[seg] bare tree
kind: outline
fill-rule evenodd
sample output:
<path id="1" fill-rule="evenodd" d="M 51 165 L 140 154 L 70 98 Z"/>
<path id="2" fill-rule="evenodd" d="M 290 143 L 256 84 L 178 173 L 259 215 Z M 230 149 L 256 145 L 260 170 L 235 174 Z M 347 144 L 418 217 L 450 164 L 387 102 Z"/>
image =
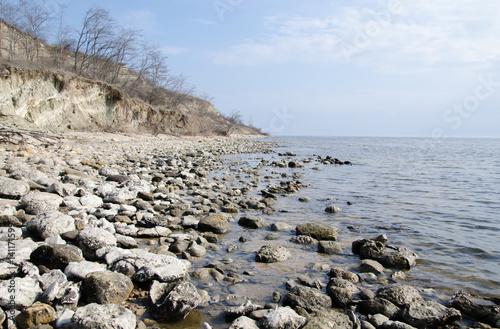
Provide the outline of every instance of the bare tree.
<path id="1" fill-rule="evenodd" d="M 12 4 L 5 0 L 2 0 L 2 9 L 1 7 L 2 23 L 4 25 L 1 36 L 2 42 L 2 48 L 6 48 L 8 50 L 8 54 L 7 58 L 10 60 L 14 57 L 16 50 L 17 45 L 21 36 L 21 32 L 18 28 L 20 24 L 20 10 L 19 6 Z M 7 29 L 7 33 L 4 35 L 3 31 Z"/>
<path id="2" fill-rule="evenodd" d="M 37 1 L 19 0 L 19 7 L 21 11 L 21 17 L 20 28 L 23 33 L 21 38 L 21 42 L 24 48 L 27 61 L 34 61 L 35 59 L 39 60 L 41 42 L 44 38 L 48 29 L 48 24 L 52 17 L 45 6 L 45 1 Z"/>
<path id="3" fill-rule="evenodd" d="M 72 29 L 64 23 L 64 12 L 67 7 L 67 4 L 61 4 L 57 2 L 59 8 L 58 13 L 58 29 L 56 43 L 54 49 L 54 62 L 55 66 L 60 68 L 64 65 L 65 61 L 65 55 L 69 53 L 71 46 L 75 43 L 71 36 Z"/>

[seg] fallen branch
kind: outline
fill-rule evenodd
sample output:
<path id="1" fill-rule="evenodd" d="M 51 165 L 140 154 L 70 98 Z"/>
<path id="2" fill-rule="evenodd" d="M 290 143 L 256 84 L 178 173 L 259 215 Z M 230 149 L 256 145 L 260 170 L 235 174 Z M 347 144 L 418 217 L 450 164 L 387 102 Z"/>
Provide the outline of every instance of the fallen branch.
<path id="1" fill-rule="evenodd" d="M 4 126 L 0 126 L 0 143 L 4 143 L 13 144 L 17 145 L 26 143 L 33 139 L 45 144 L 53 144 L 62 139 L 62 137 L 48 134 L 43 132 L 26 130 L 10 128 Z"/>

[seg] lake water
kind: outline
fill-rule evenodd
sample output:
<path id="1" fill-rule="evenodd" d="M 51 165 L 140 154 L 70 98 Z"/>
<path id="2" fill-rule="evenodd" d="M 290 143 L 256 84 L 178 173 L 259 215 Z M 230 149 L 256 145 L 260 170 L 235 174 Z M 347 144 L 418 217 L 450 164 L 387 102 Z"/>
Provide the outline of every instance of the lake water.
<path id="1" fill-rule="evenodd" d="M 286 293 L 285 282 L 302 276 L 328 283 L 327 270 L 317 268 L 314 264 L 326 264 L 331 267 L 340 267 L 358 272 L 360 258 L 351 252 L 351 243 L 357 239 L 374 237 L 383 233 L 389 237 L 388 244 L 409 248 L 420 256 L 417 265 L 407 272 L 407 279 L 403 282 L 424 290 L 432 298 L 446 301 L 458 290 L 490 296 L 500 296 L 500 139 L 425 139 L 403 138 L 324 138 L 287 137 L 270 139 L 280 145 L 273 154 L 246 154 L 225 157 L 237 179 L 229 184 L 236 187 L 253 179 L 255 195 L 270 184 L 290 179 L 294 173 L 302 174 L 301 181 L 310 185 L 295 194 L 280 196 L 274 207 L 276 213 L 267 215 L 254 211 L 245 212 L 263 217 L 267 222 L 286 222 L 294 228 L 298 223 L 321 222 L 337 227 L 339 231 L 338 241 L 344 250 L 341 255 L 326 255 L 318 253 L 315 247 L 295 244 L 289 241 L 294 234 L 293 230 L 274 233 L 276 241 L 266 239 L 272 232 L 267 228 L 255 230 L 245 229 L 233 222 L 231 232 L 221 237 L 220 251 L 209 251 L 196 267 L 211 262 L 221 262 L 226 273 L 235 272 L 243 282 L 234 285 L 223 282 L 198 282 L 199 288 L 206 289 L 215 301 L 195 315 L 212 324 L 216 328 L 227 327 L 222 311 L 229 305 L 239 305 L 248 299 L 261 304 L 271 301 L 272 291 Z M 292 251 L 292 259 L 280 263 L 264 264 L 255 262 L 255 253 L 263 244 L 279 244 Z M 260 178 L 247 174 L 237 168 L 253 168 L 264 159 L 273 161 L 283 159 L 277 153 L 289 152 L 297 153 L 292 159 L 304 162 L 305 167 L 296 169 L 265 166 L 259 169 Z M 351 161 L 353 165 L 323 165 L 305 159 L 314 159 L 316 155 L 329 156 Z M 362 282 L 361 285 L 374 291 L 385 283 L 381 282 Z M 323 210 L 332 203 L 342 209 L 338 214 L 328 214 Z M 308 197 L 310 202 L 299 202 L 299 197 Z M 243 236 L 249 240 L 244 244 L 238 240 Z M 228 253 L 228 248 L 236 246 L 236 251 Z M 319 165 L 323 170 L 312 170 Z"/>

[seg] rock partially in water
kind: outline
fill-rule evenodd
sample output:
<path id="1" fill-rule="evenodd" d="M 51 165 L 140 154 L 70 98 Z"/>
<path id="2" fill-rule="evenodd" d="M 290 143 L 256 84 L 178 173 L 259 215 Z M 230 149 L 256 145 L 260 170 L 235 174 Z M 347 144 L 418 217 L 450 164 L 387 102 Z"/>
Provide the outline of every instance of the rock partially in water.
<path id="1" fill-rule="evenodd" d="M 108 271 L 101 271 L 97 272 L 92 272 L 87 275 L 83 283 L 83 288 L 82 290 L 87 303 L 109 304 L 107 303 L 119 304 L 127 300 L 133 288 L 133 284 L 130 278 L 122 274 Z"/>
<path id="2" fill-rule="evenodd" d="M 296 230 L 296 236 L 302 235 L 306 235 L 318 240 L 330 240 L 337 241 L 337 229 L 331 226 L 319 223 L 308 223 L 304 224 L 297 225 Z"/>
<path id="3" fill-rule="evenodd" d="M 254 311 L 263 309 L 263 306 L 256 304 L 254 304 L 249 300 L 243 304 L 236 307 L 233 307 L 228 309 L 224 312 L 226 319 L 231 320 L 235 319 L 239 317 L 248 315 Z"/>
<path id="4" fill-rule="evenodd" d="M 308 322 L 302 329 L 328 329 L 332 328 L 345 329 L 353 329 L 353 324 L 347 315 L 338 312 L 333 310 L 328 309 L 324 309 L 317 312 L 310 318 Z"/>
<path id="5" fill-rule="evenodd" d="M 359 289 L 350 281 L 339 278 L 331 278 L 327 286 L 327 292 L 330 297 L 332 301 L 332 305 L 335 307 L 344 308 L 351 303 L 354 295 L 359 292 Z"/>
<path id="6" fill-rule="evenodd" d="M 66 244 L 60 244 L 58 245 L 42 245 L 33 251 L 30 256 L 30 261 L 37 265 L 43 265 L 50 269 L 58 269 L 63 270 L 72 262 L 79 262 L 83 260 L 83 255 L 81 249 L 75 246 Z"/>
<path id="7" fill-rule="evenodd" d="M 268 226 L 268 225 L 261 217 L 249 215 L 244 215 L 238 220 L 238 224 L 245 227 L 255 229 L 262 228 Z"/>
<path id="8" fill-rule="evenodd" d="M 382 314 L 390 318 L 397 312 L 401 309 L 389 301 L 383 298 L 375 298 L 368 300 L 364 300 L 359 303 L 357 309 L 360 313 L 365 314 Z"/>
<path id="9" fill-rule="evenodd" d="M 285 247 L 278 245 L 265 245 L 256 253 L 255 259 L 257 262 L 270 263 L 279 262 L 284 261 L 288 259 L 292 256 L 290 252 Z"/>
<path id="10" fill-rule="evenodd" d="M 203 232 L 212 232 L 218 234 L 224 234 L 228 233 L 231 229 L 229 219 L 232 218 L 230 215 L 224 214 L 213 214 L 215 215 L 210 215 L 203 218 L 199 221 L 198 225 L 198 229 Z"/>
<path id="11" fill-rule="evenodd" d="M 319 241 L 318 246 L 318 252 L 320 253 L 333 255 L 334 254 L 342 254 L 343 252 L 341 247 L 339 243 L 334 241 Z"/>
<path id="12" fill-rule="evenodd" d="M 150 290 L 150 297 L 151 301 L 155 307 L 155 315 L 158 319 L 171 320 L 177 320 L 185 318 L 189 313 L 192 310 L 202 303 L 202 298 L 195 286 L 189 282 L 181 282 L 180 284 L 162 283 L 154 281 Z"/>
<path id="13" fill-rule="evenodd" d="M 56 313 L 54 309 L 49 305 L 37 302 L 31 306 L 24 309 L 16 318 L 18 327 L 23 329 L 27 329 L 41 324 L 48 324 L 53 321 Z"/>
<path id="14" fill-rule="evenodd" d="M 267 329 L 280 329 L 284 328 L 291 329 L 298 329 L 302 327 L 308 321 L 305 317 L 298 315 L 295 311 L 288 307 L 278 307 L 278 308 L 268 311 L 262 320 L 262 328 Z"/>
<path id="15" fill-rule="evenodd" d="M 26 224 L 26 228 L 31 232 L 44 239 L 57 235 L 70 231 L 75 230 L 75 222 L 72 217 L 62 213 L 58 211 L 53 210 L 40 214 L 36 217 L 30 220 Z"/>
<path id="16" fill-rule="evenodd" d="M 290 292 L 285 295 L 283 299 L 283 305 L 293 307 L 301 307 L 308 312 L 318 312 L 319 310 L 332 307 L 332 302 L 330 298 L 319 290 L 314 288 L 304 287 L 296 285 L 290 288 Z"/>
<path id="17" fill-rule="evenodd" d="M 230 329 L 259 329 L 259 326 L 257 325 L 257 321 L 254 320 L 246 316 L 242 316 L 234 320 L 229 328 Z"/>
<path id="18" fill-rule="evenodd" d="M 384 273 L 384 269 L 383 265 L 378 262 L 374 260 L 368 259 L 363 259 L 361 263 L 359 268 L 360 272 L 367 273 L 372 273 L 377 275 L 380 274 Z"/>
<path id="19" fill-rule="evenodd" d="M 448 304 L 448 306 L 459 310 L 464 314 L 472 317 L 476 319 L 481 322 L 486 323 L 494 327 L 500 328 L 500 306 L 484 300 L 475 300 L 471 295 L 466 293 L 462 291 L 458 291 L 453 297 L 451 301 Z"/>
<path id="20" fill-rule="evenodd" d="M 122 306 L 114 304 L 107 304 L 103 305 L 92 303 L 77 309 L 71 319 L 70 327 L 77 329 L 94 329 L 98 328 L 121 329 L 136 329 L 136 317 L 133 312 Z"/>
<path id="21" fill-rule="evenodd" d="M 411 303 L 403 309 L 402 316 L 403 320 L 409 324 L 418 328 L 432 328 L 436 327 L 461 319 L 461 312 L 453 308 L 448 308 L 434 301 L 430 301 L 418 300 Z"/>
<path id="22" fill-rule="evenodd" d="M 338 278 L 350 281 L 350 282 L 355 283 L 359 282 L 359 276 L 356 274 L 352 272 L 339 268 L 331 268 L 328 273 L 328 276 L 332 278 Z"/>
<path id="23" fill-rule="evenodd" d="M 377 297 L 384 298 L 399 307 L 407 306 L 414 302 L 422 300 L 420 294 L 417 289 L 412 286 L 408 285 L 402 285 L 396 284 L 383 287 L 377 290 Z"/>
<path id="24" fill-rule="evenodd" d="M 398 247 L 397 251 L 391 252 L 385 251 L 379 255 L 378 261 L 384 265 L 390 267 L 396 267 L 407 270 L 416 264 L 418 258 L 417 254 L 406 248 L 402 247 Z"/>
<path id="25" fill-rule="evenodd" d="M 330 205 L 325 208 L 325 212 L 330 213 L 337 213 L 341 211 L 342 210 L 338 207 L 334 205 Z"/>

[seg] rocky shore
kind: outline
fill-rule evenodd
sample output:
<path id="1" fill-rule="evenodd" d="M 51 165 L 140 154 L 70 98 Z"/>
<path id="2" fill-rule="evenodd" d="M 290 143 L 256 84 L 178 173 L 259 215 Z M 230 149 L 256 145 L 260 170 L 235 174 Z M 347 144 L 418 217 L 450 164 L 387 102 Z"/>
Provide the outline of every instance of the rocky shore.
<path id="1" fill-rule="evenodd" d="M 405 284 L 406 275 L 418 262 L 418 255 L 403 246 L 390 246 L 388 236 L 365 237 L 352 241 L 348 252 L 338 241 L 339 231 L 329 223 L 308 222 L 302 223 L 271 221 L 266 219 L 276 212 L 285 211 L 276 207 L 277 202 L 308 186 L 307 177 L 287 169 L 308 168 L 319 171 L 325 166 L 346 166 L 352 163 L 325 154 L 301 160 L 291 152 L 281 154 L 273 153 L 274 144 L 263 140 L 227 138 L 189 138 L 112 135 L 87 135 L 82 133 L 71 136 L 54 144 L 0 145 L 0 323 L 5 328 L 138 328 L 185 327 L 276 328 L 483 328 L 500 327 L 500 307 L 496 298 L 483 299 L 460 292 L 444 303 L 425 296 L 420 288 Z M 313 265 L 316 276 L 293 275 L 289 269 L 285 278 L 271 277 L 286 290 L 267 289 L 261 276 L 267 271 L 278 271 L 298 257 L 310 257 L 311 251 L 322 256 L 359 257 L 356 269 L 319 263 Z M 244 284 L 266 296 L 261 300 L 250 300 L 238 291 Z M 265 158 L 248 161 L 231 160 L 231 154 L 270 154 Z M 320 210 L 332 215 L 343 210 L 333 202 Z M 297 204 L 308 202 L 307 198 L 299 198 Z M 229 236 L 241 233 L 235 242 Z M 301 247 L 292 249 L 284 241 Z M 239 263 L 230 257 L 242 258 Z"/>

